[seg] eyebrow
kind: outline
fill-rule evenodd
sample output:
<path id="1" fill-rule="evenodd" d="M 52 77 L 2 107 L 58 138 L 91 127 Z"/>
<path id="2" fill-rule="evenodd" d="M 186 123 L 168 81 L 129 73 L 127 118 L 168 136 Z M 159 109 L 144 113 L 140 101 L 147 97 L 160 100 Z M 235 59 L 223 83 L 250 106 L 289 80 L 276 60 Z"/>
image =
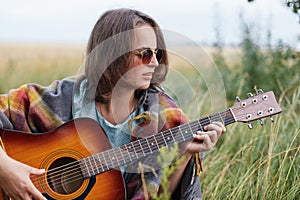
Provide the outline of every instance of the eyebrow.
<path id="1" fill-rule="evenodd" d="M 141 48 L 137 48 L 133 50 L 141 50 L 139 51 L 149 49 L 154 50 L 152 49 L 157 50 L 158 48 L 144 47 L 139 47 Z"/>

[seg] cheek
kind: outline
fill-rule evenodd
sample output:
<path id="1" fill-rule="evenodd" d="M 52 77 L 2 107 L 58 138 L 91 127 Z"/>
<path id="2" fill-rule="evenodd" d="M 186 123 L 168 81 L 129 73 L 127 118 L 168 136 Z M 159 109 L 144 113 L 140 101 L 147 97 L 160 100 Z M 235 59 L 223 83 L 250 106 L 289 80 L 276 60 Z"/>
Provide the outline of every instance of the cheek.
<path id="1" fill-rule="evenodd" d="M 140 76 L 143 72 L 142 71 L 142 66 L 140 66 L 136 65 L 136 66 L 130 68 L 124 75 L 125 78 L 133 80 L 138 80 Z"/>
<path id="2" fill-rule="evenodd" d="M 132 60 L 132 62 L 130 62 L 129 70 L 130 69 L 134 69 L 132 68 L 143 66 L 142 59 L 138 58 L 140 57 L 134 56 Z"/>

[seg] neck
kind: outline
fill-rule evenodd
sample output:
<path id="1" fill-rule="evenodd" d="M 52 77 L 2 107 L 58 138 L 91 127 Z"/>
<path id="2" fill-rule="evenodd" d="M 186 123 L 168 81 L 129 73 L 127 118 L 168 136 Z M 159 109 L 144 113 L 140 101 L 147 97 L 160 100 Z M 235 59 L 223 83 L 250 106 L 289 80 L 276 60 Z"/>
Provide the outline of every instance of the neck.
<path id="1" fill-rule="evenodd" d="M 120 90 L 118 91 L 114 90 L 114 91 L 111 98 L 107 104 L 99 103 L 96 104 L 99 112 L 102 116 L 102 117 L 108 121 L 113 124 L 118 124 L 124 122 L 135 108 L 136 108 L 137 104 L 137 100 L 134 96 L 134 90 Z"/>

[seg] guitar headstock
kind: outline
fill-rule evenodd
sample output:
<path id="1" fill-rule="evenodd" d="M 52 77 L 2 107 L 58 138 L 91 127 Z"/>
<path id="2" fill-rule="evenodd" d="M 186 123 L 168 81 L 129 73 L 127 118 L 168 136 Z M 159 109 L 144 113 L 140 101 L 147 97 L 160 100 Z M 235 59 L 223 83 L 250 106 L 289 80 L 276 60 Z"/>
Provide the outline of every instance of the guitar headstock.
<path id="1" fill-rule="evenodd" d="M 249 123 L 249 128 L 253 128 L 250 122 L 256 120 L 270 116 L 272 120 L 273 122 L 273 120 L 272 116 L 280 113 L 282 110 L 278 104 L 274 95 L 273 91 L 269 91 L 265 93 L 260 90 L 259 90 L 257 95 L 255 95 L 255 96 L 250 93 L 248 93 L 248 98 L 243 100 L 241 100 L 237 97 L 238 102 L 231 108 L 234 115 L 236 121 L 240 122 Z M 260 120 L 261 124 L 263 124 L 264 123 Z"/>

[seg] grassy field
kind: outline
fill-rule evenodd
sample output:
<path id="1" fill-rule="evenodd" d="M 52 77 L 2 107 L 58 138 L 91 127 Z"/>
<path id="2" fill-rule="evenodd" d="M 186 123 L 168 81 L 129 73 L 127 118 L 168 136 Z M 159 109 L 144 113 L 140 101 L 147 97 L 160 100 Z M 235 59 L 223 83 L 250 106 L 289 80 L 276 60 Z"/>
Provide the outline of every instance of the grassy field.
<path id="1" fill-rule="evenodd" d="M 227 131 L 219 141 L 216 148 L 206 154 L 204 162 L 204 171 L 201 175 L 201 182 L 204 199 L 258 199 L 275 200 L 280 199 L 293 200 L 300 199 L 300 122 L 299 118 L 300 94 L 300 85 L 291 96 L 287 96 L 284 90 L 276 97 L 284 111 L 279 115 L 275 116 L 273 124 L 269 119 L 265 119 L 265 124 L 262 128 L 256 121 L 253 129 L 249 130 L 246 124 L 238 123 L 228 126 Z M 0 44 L 0 92 L 5 93 L 12 88 L 16 88 L 25 83 L 34 82 L 44 85 L 50 84 L 53 80 L 76 74 L 82 63 L 84 52 L 84 46 L 78 45 L 60 45 Z M 231 105 L 226 100 L 226 92 L 222 86 L 222 80 L 217 67 L 213 67 L 211 55 L 214 49 L 208 48 L 201 52 L 201 56 L 192 54 L 196 50 L 182 47 L 178 49 L 173 49 L 170 73 L 166 87 L 175 97 L 192 119 L 207 115 Z M 225 49 L 225 58 L 233 62 L 239 62 L 239 49 Z M 183 59 L 177 54 L 183 50 L 188 56 Z M 193 63 L 200 64 L 200 68 L 195 67 Z M 231 84 L 241 84 L 243 80 Z M 245 93 L 249 91 L 237 91 L 237 93 Z M 212 79 L 212 83 L 207 81 Z"/>
<path id="2" fill-rule="evenodd" d="M 23 84 L 31 82 L 39 83 L 46 86 L 56 79 L 61 79 L 67 76 L 75 75 L 82 63 L 83 57 L 85 50 L 83 45 L 63 45 L 43 44 L 45 45 L 37 44 L 14 44 L 0 43 L 0 93 L 6 93 L 9 89 L 16 88 Z"/>

